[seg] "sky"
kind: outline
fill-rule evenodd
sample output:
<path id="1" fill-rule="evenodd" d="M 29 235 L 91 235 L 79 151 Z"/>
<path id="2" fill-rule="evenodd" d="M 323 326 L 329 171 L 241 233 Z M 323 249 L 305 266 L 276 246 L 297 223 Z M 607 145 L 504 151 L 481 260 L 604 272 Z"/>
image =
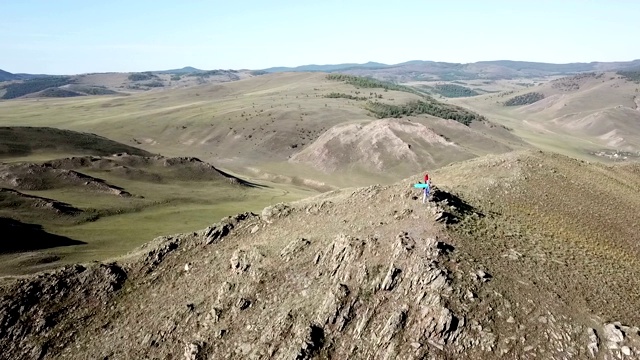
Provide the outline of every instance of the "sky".
<path id="1" fill-rule="evenodd" d="M 162 0 L 97 1 L 53 0 L 0 0 L 0 69 L 14 73 L 72 74 L 96 72 L 125 72 L 172 69 L 193 66 L 200 69 L 260 69 L 277 66 L 377 62 L 392 64 L 413 60 L 426 60 L 465 63 L 487 60 L 514 60 L 558 63 L 604 61 L 628 61 L 640 58 L 640 0 L 604 0 L 473 0 L 399 0 L 391 1 L 363 0 L 321 1 L 291 0 L 176 1 Z"/>

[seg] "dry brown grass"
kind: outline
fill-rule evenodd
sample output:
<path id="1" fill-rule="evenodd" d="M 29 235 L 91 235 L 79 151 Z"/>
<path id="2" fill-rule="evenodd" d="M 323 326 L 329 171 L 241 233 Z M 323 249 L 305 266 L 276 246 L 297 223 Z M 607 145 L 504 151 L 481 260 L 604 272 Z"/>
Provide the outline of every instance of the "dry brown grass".
<path id="1" fill-rule="evenodd" d="M 640 151 L 640 131 L 637 125 L 640 118 L 637 103 L 640 86 L 614 73 L 581 74 L 553 80 L 537 86 L 468 98 L 451 99 L 450 102 L 467 107 L 484 115 L 490 119 L 514 129 L 515 133 L 540 148 L 590 160 L 598 159 L 589 153 L 605 148 L 632 151 Z M 545 98 L 530 105 L 510 107 L 503 106 L 504 101 L 529 92 L 536 92 L 544 94 Z"/>
<path id="2" fill-rule="evenodd" d="M 494 269 L 501 269 L 504 275 L 550 288 L 569 304 L 583 302 L 592 312 L 607 318 L 625 318 L 638 322 L 640 318 L 633 308 L 626 305 L 640 303 L 640 260 L 640 223 L 637 216 L 640 210 L 640 178 L 637 172 L 637 165 L 615 166 L 592 164 L 558 155 L 538 152 L 526 152 L 486 158 L 443 168 L 434 175 L 436 183 L 461 193 L 486 214 L 484 219 L 472 219 L 457 230 L 464 240 L 467 251 L 492 263 Z M 522 261 L 505 261 L 502 256 L 512 249 L 523 255 Z"/>

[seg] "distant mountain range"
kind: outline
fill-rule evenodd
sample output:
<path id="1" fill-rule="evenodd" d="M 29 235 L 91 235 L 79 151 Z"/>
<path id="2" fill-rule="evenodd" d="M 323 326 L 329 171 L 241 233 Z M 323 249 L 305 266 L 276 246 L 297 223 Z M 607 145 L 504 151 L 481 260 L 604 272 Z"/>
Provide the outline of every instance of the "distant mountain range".
<path id="1" fill-rule="evenodd" d="M 295 67 L 274 67 L 261 70 L 269 73 L 280 72 L 331 72 L 354 69 L 380 69 L 387 68 L 391 66 L 386 64 L 374 62 L 368 62 L 363 64 L 351 63 L 340 64 L 330 65 L 306 65 Z"/>
<path id="2" fill-rule="evenodd" d="M 397 64 L 387 64 L 375 62 L 319 65 L 313 64 L 294 67 L 274 67 L 256 70 L 254 74 L 286 72 L 338 72 L 363 76 L 370 76 L 381 79 L 402 82 L 420 80 L 458 80 L 481 79 L 505 79 L 525 77 L 533 77 L 557 75 L 567 75 L 585 72 L 595 72 L 629 70 L 640 70 L 640 59 L 631 61 L 617 62 L 600 62 L 560 64 L 506 60 L 486 61 L 465 64 L 417 60 L 409 61 Z M 13 74 L 6 71 L 0 70 L 0 81 L 21 80 L 42 77 L 48 75 L 22 74 Z M 183 68 L 149 72 L 160 74 L 182 74 L 205 73 L 209 71 L 188 66 Z"/>
<path id="3" fill-rule="evenodd" d="M 559 75 L 565 75 L 586 72 L 614 71 L 636 69 L 640 70 L 640 60 L 636 60 L 624 62 L 600 62 L 559 64 L 505 60 L 489 61 L 483 61 L 465 64 L 415 60 L 391 65 L 374 62 L 359 64 L 350 63 L 329 65 L 307 65 L 295 67 L 274 67 L 261 70 L 268 73 L 281 72 L 306 72 L 310 71 L 327 72 L 339 72 L 364 76 L 371 76 L 382 79 L 399 81 L 422 80 L 464 80 L 481 78 L 492 79 L 497 79 Z"/>
<path id="4" fill-rule="evenodd" d="M 603 71 L 624 69 L 634 67 L 640 67 L 640 59 L 636 60 L 624 62 L 600 62 L 559 64 L 549 63 L 506 60 L 484 61 L 463 64 L 459 63 L 439 62 L 431 61 L 415 60 L 391 65 L 377 62 L 368 62 L 363 64 L 351 63 L 324 65 L 306 65 L 295 67 L 273 67 L 262 70 L 266 72 L 302 72 L 315 71 L 328 72 L 345 70 L 364 69 L 416 68 L 421 67 L 425 68 L 454 69 L 497 66 L 512 69 L 518 71 L 528 70 L 533 71 L 558 72 L 566 73 L 573 72 L 596 71 Z"/>

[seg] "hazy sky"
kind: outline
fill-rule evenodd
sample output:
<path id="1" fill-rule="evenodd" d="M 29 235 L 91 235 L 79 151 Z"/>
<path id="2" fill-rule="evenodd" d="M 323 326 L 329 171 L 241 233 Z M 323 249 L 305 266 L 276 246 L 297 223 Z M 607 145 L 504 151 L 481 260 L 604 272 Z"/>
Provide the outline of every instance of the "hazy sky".
<path id="1" fill-rule="evenodd" d="M 386 63 L 396 63 L 412 60 L 429 60 L 467 63 L 483 60 L 521 60 L 559 63 L 601 61 L 626 61 L 640 58 L 640 0 L 602 0 L 510 1 L 401 0 L 389 1 L 331 0 L 253 1 L 239 0 L 213 1 L 115 0 L 103 1 L 41 0 L 0 0 L 0 69 L 12 72 L 71 74 L 90 72 L 158 70 L 191 66 L 203 69 L 259 69 L 268 67 L 376 61 Z"/>

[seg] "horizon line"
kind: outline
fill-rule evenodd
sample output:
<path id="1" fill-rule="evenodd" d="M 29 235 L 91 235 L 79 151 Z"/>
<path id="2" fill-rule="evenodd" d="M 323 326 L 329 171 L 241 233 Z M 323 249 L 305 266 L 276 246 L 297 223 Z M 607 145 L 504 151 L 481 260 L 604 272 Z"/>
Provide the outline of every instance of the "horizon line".
<path id="1" fill-rule="evenodd" d="M 581 61 L 560 63 L 537 61 L 501 59 L 491 60 L 482 60 L 471 62 L 457 62 L 413 59 L 397 63 L 384 63 L 370 60 L 370 61 L 360 63 L 356 62 L 327 63 L 323 64 L 311 63 L 301 65 L 289 66 L 274 66 L 259 68 L 219 68 L 203 69 L 188 65 L 182 67 L 157 70 L 127 71 L 96 71 L 68 74 L 50 74 L 34 72 L 13 72 L 0 68 L 0 70 L 13 75 L 59 75 L 64 76 L 90 74 L 128 73 L 155 72 L 160 72 L 174 70 L 181 70 L 187 68 L 191 68 L 202 71 L 219 70 L 250 71 L 256 71 L 281 68 L 293 69 L 310 66 L 359 66 L 373 63 L 388 66 L 394 66 L 401 65 L 413 62 L 422 62 L 448 64 L 455 64 L 464 65 L 491 62 L 520 62 L 537 64 L 560 65 L 588 64 L 601 63 L 625 63 L 640 62 L 640 58 L 629 60 L 601 61 L 591 61 L 587 62 Z"/>

